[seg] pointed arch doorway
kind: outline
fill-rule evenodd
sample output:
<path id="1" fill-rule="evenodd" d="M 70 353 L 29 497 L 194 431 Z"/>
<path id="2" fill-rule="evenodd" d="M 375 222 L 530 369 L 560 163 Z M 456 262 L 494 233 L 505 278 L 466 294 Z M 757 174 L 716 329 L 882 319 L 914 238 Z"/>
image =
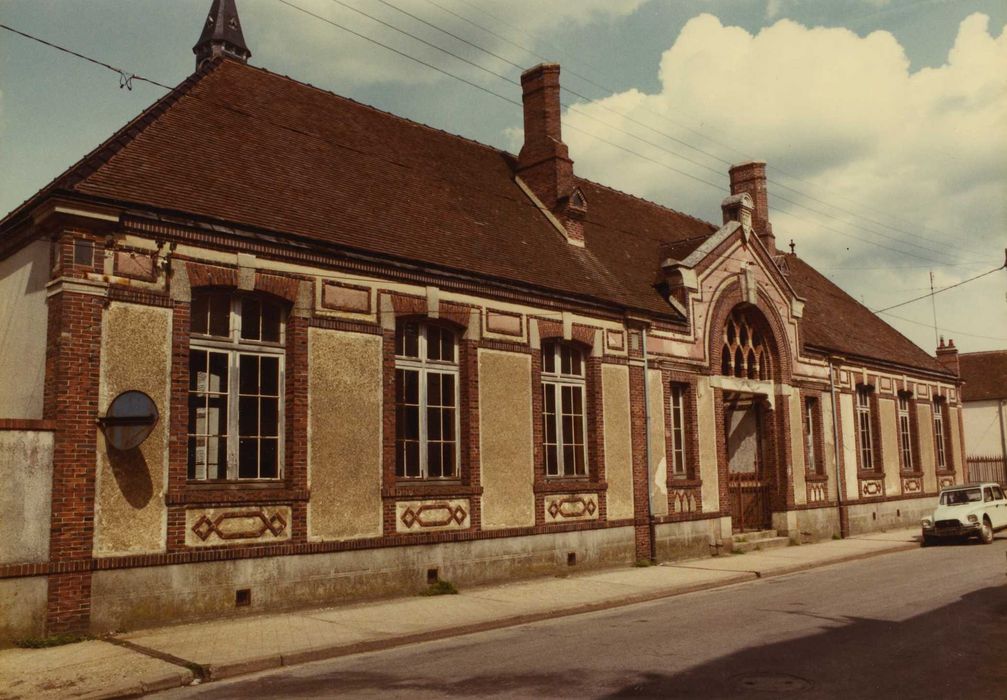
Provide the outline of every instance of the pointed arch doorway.
<path id="1" fill-rule="evenodd" d="M 724 322 L 720 352 L 720 371 L 721 403 L 723 408 L 722 459 L 721 478 L 726 478 L 727 486 L 726 508 L 731 516 L 733 531 L 740 532 L 772 528 L 773 499 L 779 479 L 779 464 L 776 453 L 778 421 L 774 410 L 774 392 L 780 363 L 773 334 L 764 316 L 755 305 L 739 304 L 733 308 Z"/>

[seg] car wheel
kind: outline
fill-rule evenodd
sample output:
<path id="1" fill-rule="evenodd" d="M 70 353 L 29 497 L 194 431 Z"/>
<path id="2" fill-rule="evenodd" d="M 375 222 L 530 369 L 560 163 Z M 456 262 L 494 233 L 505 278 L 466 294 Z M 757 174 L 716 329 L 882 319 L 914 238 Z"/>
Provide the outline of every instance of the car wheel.
<path id="1" fill-rule="evenodd" d="M 993 531 L 990 521 L 984 517 L 981 528 L 979 538 L 981 543 L 986 544 L 992 543 L 994 538 Z"/>
<path id="2" fill-rule="evenodd" d="M 923 547 L 930 547 L 936 544 L 935 538 L 925 535 L 922 536 L 921 545 Z"/>

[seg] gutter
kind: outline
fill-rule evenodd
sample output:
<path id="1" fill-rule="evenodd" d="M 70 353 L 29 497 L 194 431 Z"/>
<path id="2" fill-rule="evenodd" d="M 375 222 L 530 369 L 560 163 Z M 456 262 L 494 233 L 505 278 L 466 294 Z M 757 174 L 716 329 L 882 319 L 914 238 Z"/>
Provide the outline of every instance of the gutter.
<path id="1" fill-rule="evenodd" d="M 653 498 L 651 468 L 651 415 L 649 399 L 649 360 L 647 348 L 647 327 L 644 326 L 642 332 L 643 365 L 645 429 L 646 481 L 647 487 L 648 517 L 650 560 L 656 563 L 656 531 L 653 506 Z"/>

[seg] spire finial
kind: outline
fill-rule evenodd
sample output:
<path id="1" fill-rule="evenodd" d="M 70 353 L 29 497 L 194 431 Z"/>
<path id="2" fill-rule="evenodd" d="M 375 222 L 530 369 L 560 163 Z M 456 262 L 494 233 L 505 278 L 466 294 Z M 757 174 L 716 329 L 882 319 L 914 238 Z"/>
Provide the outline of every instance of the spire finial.
<path id="1" fill-rule="evenodd" d="M 796 245 L 793 239 L 792 238 L 789 244 L 790 250 L 792 255 L 795 254 Z"/>
<path id="2" fill-rule="evenodd" d="M 193 48 L 196 59 L 197 71 L 204 61 L 217 56 L 227 56 L 245 63 L 251 55 L 244 39 L 236 6 L 234 0 L 213 0 L 211 7 L 199 39 Z"/>

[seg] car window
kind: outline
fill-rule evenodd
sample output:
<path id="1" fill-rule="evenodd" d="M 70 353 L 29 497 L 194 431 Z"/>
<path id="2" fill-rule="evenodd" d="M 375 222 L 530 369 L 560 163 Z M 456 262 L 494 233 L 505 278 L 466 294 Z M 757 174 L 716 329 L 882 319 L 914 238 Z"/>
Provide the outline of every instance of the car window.
<path id="1" fill-rule="evenodd" d="M 953 506 L 966 504 L 970 502 L 978 502 L 982 501 L 982 494 L 980 488 L 970 488 L 943 492 L 940 497 L 940 505 L 946 505 Z"/>
<path id="2" fill-rule="evenodd" d="M 994 499 L 992 490 L 990 487 L 986 487 L 983 489 L 984 495 L 984 502 L 992 502 Z"/>
<path id="3" fill-rule="evenodd" d="M 1004 493 L 1001 488 L 1002 487 L 997 486 L 993 486 L 992 488 L 994 496 L 997 500 L 1002 500 L 1005 498 Z"/>

